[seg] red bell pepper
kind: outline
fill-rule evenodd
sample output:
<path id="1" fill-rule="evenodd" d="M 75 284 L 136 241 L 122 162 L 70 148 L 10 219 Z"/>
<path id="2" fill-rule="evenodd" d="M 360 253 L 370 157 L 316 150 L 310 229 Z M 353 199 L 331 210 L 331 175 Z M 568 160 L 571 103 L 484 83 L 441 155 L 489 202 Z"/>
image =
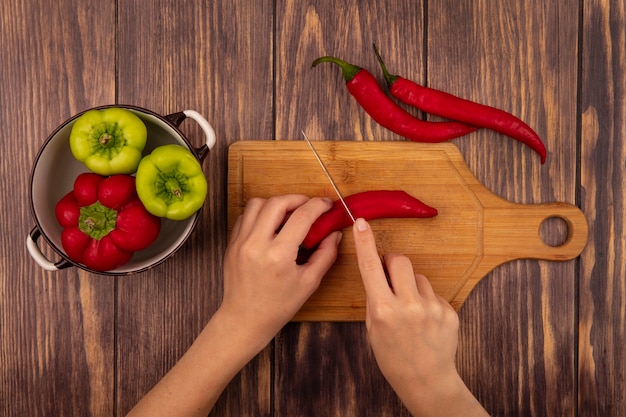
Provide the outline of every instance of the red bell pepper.
<path id="1" fill-rule="evenodd" d="M 55 208 L 55 214 L 58 222 L 64 228 L 61 235 L 62 246 L 68 256 L 72 261 L 83 264 L 88 268 L 97 271 L 106 271 L 114 269 L 128 262 L 131 258 L 134 252 L 145 249 L 155 241 L 160 231 L 161 220 L 147 211 L 137 196 L 134 177 L 123 174 L 107 177 L 92 173 L 83 173 L 76 178 L 73 189 L 58 202 Z"/>

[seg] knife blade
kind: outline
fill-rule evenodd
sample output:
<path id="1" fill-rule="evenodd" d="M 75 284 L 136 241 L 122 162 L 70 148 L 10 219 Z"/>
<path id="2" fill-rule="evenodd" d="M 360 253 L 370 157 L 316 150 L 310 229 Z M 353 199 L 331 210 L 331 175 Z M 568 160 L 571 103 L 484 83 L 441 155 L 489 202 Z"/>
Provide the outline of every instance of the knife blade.
<path id="1" fill-rule="evenodd" d="M 353 223 L 356 221 L 354 216 L 347 205 L 343 197 L 336 184 L 325 165 L 321 159 L 318 153 L 304 131 L 301 131 L 308 145 L 312 151 L 319 164 L 323 170 L 330 183 L 350 218 Z"/>

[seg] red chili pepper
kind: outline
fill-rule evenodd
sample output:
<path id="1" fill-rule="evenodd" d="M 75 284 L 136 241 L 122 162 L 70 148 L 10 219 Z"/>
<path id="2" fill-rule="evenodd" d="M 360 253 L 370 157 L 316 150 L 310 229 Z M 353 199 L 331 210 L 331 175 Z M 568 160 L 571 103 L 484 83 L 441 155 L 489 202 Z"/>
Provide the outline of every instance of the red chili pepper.
<path id="1" fill-rule="evenodd" d="M 540 155 L 542 164 L 546 161 L 546 149 L 542 141 L 535 131 L 520 119 L 509 113 L 496 108 L 478 103 L 435 89 L 423 86 L 397 75 L 393 75 L 389 73 L 375 45 L 374 50 L 379 61 L 390 91 L 393 96 L 402 102 L 415 107 L 428 113 L 450 119 L 493 130 L 508 136 L 527 145 Z"/>
<path id="2" fill-rule="evenodd" d="M 330 56 L 317 58 L 313 63 L 313 67 L 323 62 L 330 62 L 339 65 L 342 70 L 348 90 L 368 114 L 379 124 L 395 133 L 413 141 L 434 143 L 445 141 L 463 136 L 476 130 L 475 126 L 457 122 L 431 122 L 418 119 L 409 113 L 389 98 L 381 88 L 374 76 L 366 70 L 357 66 L 348 63 L 338 58 Z"/>
<path id="3" fill-rule="evenodd" d="M 429 206 L 405 192 L 397 190 L 377 190 L 354 194 L 345 198 L 346 204 L 355 217 L 361 217 L 367 220 L 371 220 L 383 218 L 427 218 L 437 216 L 438 210 Z M 322 240 L 332 232 L 350 226 L 352 222 L 341 202 L 337 199 L 331 209 L 320 216 L 313 224 L 301 245 L 303 249 L 308 250 L 313 248 Z"/>

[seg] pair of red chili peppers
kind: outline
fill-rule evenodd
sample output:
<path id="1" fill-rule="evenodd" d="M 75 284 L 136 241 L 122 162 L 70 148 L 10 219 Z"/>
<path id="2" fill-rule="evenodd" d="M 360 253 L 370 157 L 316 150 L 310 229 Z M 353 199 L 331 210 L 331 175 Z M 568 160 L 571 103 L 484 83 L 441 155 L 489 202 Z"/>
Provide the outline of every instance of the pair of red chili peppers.
<path id="1" fill-rule="evenodd" d="M 434 115 L 453 120 L 445 122 L 430 122 L 416 118 L 393 101 L 382 89 L 373 75 L 364 69 L 332 56 L 320 57 L 313 62 L 313 67 L 323 62 L 331 62 L 337 64 L 342 70 L 348 90 L 368 114 L 378 123 L 390 130 L 413 141 L 435 143 L 445 141 L 469 134 L 479 127 L 488 128 L 517 140 L 531 148 L 540 155 L 542 165 L 546 158 L 546 148 L 536 132 L 516 116 L 502 110 L 458 97 L 443 91 L 423 86 L 405 78 L 389 73 L 374 44 L 374 51 L 379 61 L 391 95 L 402 102 Z"/>
<path id="2" fill-rule="evenodd" d="M 402 77 L 389 73 L 374 44 L 374 50 L 380 64 L 392 96 L 402 102 L 432 114 L 453 120 L 445 122 L 430 122 L 416 118 L 393 101 L 382 89 L 373 75 L 366 70 L 335 57 L 327 56 L 316 59 L 313 66 L 323 62 L 330 62 L 339 65 L 342 70 L 348 90 L 368 114 L 377 122 L 386 128 L 413 141 L 435 143 L 445 141 L 463 136 L 474 131 L 479 127 L 489 128 L 526 144 L 539 154 L 544 164 L 546 156 L 546 148 L 537 134 L 525 123 L 515 116 L 502 110 L 464 99 L 442 91 L 422 86 Z M 368 220 L 386 217 L 432 217 L 437 215 L 437 210 L 431 207 L 402 191 L 377 190 L 353 195 L 345 199 L 351 210 L 358 217 L 363 217 Z M 321 240 L 331 232 L 348 226 L 351 221 L 340 202 L 336 201 L 334 207 L 323 215 L 313 224 L 301 246 L 301 256 L 314 249 Z"/>

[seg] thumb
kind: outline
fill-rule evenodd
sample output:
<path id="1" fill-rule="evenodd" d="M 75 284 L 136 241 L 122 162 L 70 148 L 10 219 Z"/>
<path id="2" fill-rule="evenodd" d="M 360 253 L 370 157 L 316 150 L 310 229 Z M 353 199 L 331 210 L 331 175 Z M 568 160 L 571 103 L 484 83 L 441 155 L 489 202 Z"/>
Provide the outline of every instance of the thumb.
<path id="1" fill-rule="evenodd" d="M 326 273 L 334 263 L 337 257 L 338 246 L 342 238 L 342 233 L 338 231 L 329 235 L 320 243 L 318 247 L 308 260 L 305 266 L 307 272 L 307 276 L 311 277 L 317 283 L 313 284 L 317 287 Z"/>

